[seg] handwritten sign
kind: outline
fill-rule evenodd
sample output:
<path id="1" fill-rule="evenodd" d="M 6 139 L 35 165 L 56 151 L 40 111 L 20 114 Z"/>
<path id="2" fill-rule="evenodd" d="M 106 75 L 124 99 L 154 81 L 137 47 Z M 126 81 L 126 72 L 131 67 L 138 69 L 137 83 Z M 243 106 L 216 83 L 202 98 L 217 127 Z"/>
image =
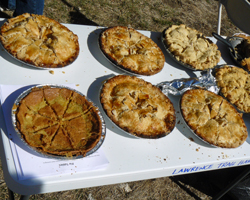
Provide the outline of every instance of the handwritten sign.
<path id="1" fill-rule="evenodd" d="M 74 163 L 63 163 L 59 164 L 59 167 L 70 166 L 74 165 Z"/>
<path id="2" fill-rule="evenodd" d="M 230 162 L 224 162 L 217 164 L 211 164 L 199 166 L 187 167 L 176 169 L 174 169 L 173 173 L 172 171 L 172 175 L 184 174 L 186 173 L 199 172 L 214 169 L 220 169 L 229 167 L 238 166 L 249 164 L 250 164 L 250 159 L 247 160 L 243 160 Z"/>
<path id="3" fill-rule="evenodd" d="M 213 167 L 212 163 L 211 165 L 206 165 L 199 167 L 201 166 L 197 166 L 189 168 L 182 168 L 179 170 L 175 169 L 173 173 L 171 174 L 176 175 L 182 173 L 188 173 L 202 171 L 210 169 L 212 169 L 212 165 Z"/>

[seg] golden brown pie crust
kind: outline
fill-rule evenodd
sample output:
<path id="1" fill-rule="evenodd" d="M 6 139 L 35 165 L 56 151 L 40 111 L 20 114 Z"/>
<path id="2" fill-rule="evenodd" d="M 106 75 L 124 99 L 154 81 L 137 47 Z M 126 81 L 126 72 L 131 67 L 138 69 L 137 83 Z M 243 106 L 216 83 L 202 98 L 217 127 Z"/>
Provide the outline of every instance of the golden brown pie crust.
<path id="1" fill-rule="evenodd" d="M 236 109 L 227 101 L 222 97 L 216 94 L 206 90 L 200 89 L 192 89 L 194 90 L 189 90 L 184 93 L 181 99 L 181 109 L 182 115 L 184 119 L 190 128 L 201 138 L 205 141 L 211 144 L 219 147 L 228 148 L 235 148 L 241 145 L 246 141 L 248 134 L 242 115 L 238 113 Z"/>
<path id="2" fill-rule="evenodd" d="M 152 75 L 157 73 L 161 71 L 164 66 L 165 60 L 164 54 L 154 41 L 135 30 L 136 29 L 120 26 L 117 26 L 105 29 L 100 35 L 99 41 L 101 50 L 104 54 L 109 59 L 114 63 L 123 69 L 141 75 Z"/>
<path id="3" fill-rule="evenodd" d="M 220 91 L 224 97 L 226 97 L 230 103 L 234 104 L 237 108 L 239 110 L 246 113 L 250 113 L 250 75 L 244 70 L 238 67 L 224 65 L 223 67 L 216 69 L 215 77 L 216 77 L 217 84 L 220 88 Z"/>
<path id="4" fill-rule="evenodd" d="M 176 119 L 174 107 L 172 103 L 167 96 L 162 93 L 160 89 L 150 83 L 138 78 L 134 76 L 118 75 L 106 81 L 103 86 L 100 97 L 101 103 L 105 111 L 111 120 L 121 128 L 126 131 L 136 136 L 146 138 L 159 138 L 165 136 L 171 132 L 174 128 Z"/>
<path id="5" fill-rule="evenodd" d="M 173 25 L 164 31 L 164 42 L 168 49 L 174 56 L 178 60 L 196 70 L 205 70 L 210 68 L 214 68 L 220 60 L 221 54 L 216 44 L 215 44 L 201 33 L 194 29 L 190 28 L 183 24 L 179 25 Z"/>
<path id="6" fill-rule="evenodd" d="M 64 26 L 56 21 L 46 17 L 42 15 L 38 15 L 25 13 L 14 18 L 8 19 L 1 28 L 0 36 L 0 40 L 5 49 L 12 55 L 16 58 L 26 63 L 33 65 L 37 67 L 48 68 L 52 68 L 63 67 L 73 62 L 78 56 L 79 52 L 79 48 L 78 37 L 74 33 Z"/>
<path id="7" fill-rule="evenodd" d="M 31 146 L 37 148 L 40 152 L 53 155 L 70 157 L 80 155 L 85 156 L 87 152 L 94 148 L 101 138 L 102 132 L 102 122 L 98 113 L 98 109 L 82 95 L 70 89 L 57 87 L 43 86 L 45 87 L 39 88 L 35 87 L 21 100 L 17 106 L 16 117 L 16 126 L 24 140 Z"/>

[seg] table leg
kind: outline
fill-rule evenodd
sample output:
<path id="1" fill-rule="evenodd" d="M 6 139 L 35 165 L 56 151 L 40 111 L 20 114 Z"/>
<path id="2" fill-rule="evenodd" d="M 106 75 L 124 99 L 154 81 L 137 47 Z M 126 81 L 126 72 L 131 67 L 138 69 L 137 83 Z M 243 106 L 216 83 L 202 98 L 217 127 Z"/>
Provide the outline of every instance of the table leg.
<path id="1" fill-rule="evenodd" d="M 249 166 L 238 176 L 229 184 L 220 192 L 215 196 L 214 196 L 212 200 L 218 200 L 222 197 L 234 187 L 241 181 L 249 174 L 250 174 L 250 166 Z"/>
<path id="2" fill-rule="evenodd" d="M 29 199 L 29 195 L 21 195 L 20 200 L 28 200 Z"/>
<path id="3" fill-rule="evenodd" d="M 219 5 L 218 10 L 218 21 L 217 30 L 217 34 L 221 35 L 220 34 L 221 27 L 221 23 L 222 9 L 222 5 L 221 0 L 219 0 L 219 4 L 218 7 Z"/>
<path id="4" fill-rule="evenodd" d="M 9 200 L 14 200 L 14 195 L 13 191 L 11 191 L 8 187 Z"/>
<path id="5" fill-rule="evenodd" d="M 15 200 L 14 194 L 13 191 L 11 191 L 8 187 L 9 200 Z M 20 200 L 28 200 L 30 196 L 31 195 L 21 195 Z"/>

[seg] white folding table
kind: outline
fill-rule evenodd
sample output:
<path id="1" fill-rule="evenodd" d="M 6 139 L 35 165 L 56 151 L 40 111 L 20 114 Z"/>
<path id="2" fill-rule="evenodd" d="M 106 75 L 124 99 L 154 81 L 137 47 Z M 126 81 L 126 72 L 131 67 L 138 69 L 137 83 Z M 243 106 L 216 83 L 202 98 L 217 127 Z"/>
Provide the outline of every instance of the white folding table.
<path id="1" fill-rule="evenodd" d="M 24 195 L 28 195 L 68 190 L 126 182 L 162 177 L 201 172 L 245 165 L 250 163 L 250 138 L 239 148 L 231 149 L 216 148 L 202 142 L 187 128 L 180 115 L 179 102 L 180 97 L 169 95 L 169 97 L 174 104 L 176 110 L 177 120 L 175 129 L 168 135 L 160 139 L 138 139 L 130 136 L 116 128 L 103 113 L 106 124 L 107 132 L 102 148 L 109 162 L 107 168 L 103 170 L 98 170 L 76 173 L 69 173 L 23 180 L 18 179 L 8 136 L 2 110 L 0 117 L 1 138 L 0 143 L 0 152 L 5 181 L 11 191 Z M 113 75 L 126 74 L 115 67 L 104 58 L 98 46 L 98 37 L 103 27 L 66 24 L 68 28 L 78 35 L 80 46 L 80 54 L 76 61 L 67 67 L 58 69 L 53 69 L 54 73 L 50 73 L 49 70 L 38 69 L 27 66 L 14 59 L 0 46 L 0 85 L 27 85 L 52 83 L 55 84 L 63 84 L 68 83 L 77 85 L 77 90 L 84 94 L 100 107 L 98 98 L 101 85 L 107 78 Z M 160 39 L 161 32 L 140 31 L 144 34 L 156 42 L 164 52 L 166 60 L 163 70 L 159 73 L 152 76 L 140 76 L 141 78 L 154 84 L 181 78 L 195 77 L 200 76 L 200 72 L 196 72 L 186 69 L 179 65 L 166 54 Z M 217 43 L 222 53 L 222 58 L 219 64 L 233 64 L 232 60 L 229 56 L 227 48 L 223 44 Z M 243 116 L 249 131 L 250 126 L 249 117 Z M 0 26 L 4 23 L 4 19 L 0 19 Z M 214 38 L 210 38 L 215 42 Z"/>

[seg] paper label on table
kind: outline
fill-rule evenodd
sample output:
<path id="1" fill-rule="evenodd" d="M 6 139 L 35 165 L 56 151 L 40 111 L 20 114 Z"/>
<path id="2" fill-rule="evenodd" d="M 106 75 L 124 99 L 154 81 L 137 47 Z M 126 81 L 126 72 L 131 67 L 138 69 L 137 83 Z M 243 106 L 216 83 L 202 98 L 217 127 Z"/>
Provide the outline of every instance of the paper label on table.
<path id="1" fill-rule="evenodd" d="M 28 147 L 18 136 L 15 132 L 14 128 L 12 125 L 11 114 L 11 110 L 14 102 L 19 95 L 24 91 L 32 86 L 9 85 L 0 85 L 0 93 L 2 107 L 7 129 L 8 135 L 16 169 L 19 180 L 23 180 L 45 176 L 57 175 L 66 174 L 76 174 L 80 172 L 88 171 L 105 169 L 109 163 L 101 147 L 94 153 L 86 157 L 78 159 L 66 160 L 61 160 L 52 158 L 48 158 L 39 154 Z M 66 84 L 71 88 L 75 89 L 73 83 L 72 85 Z"/>

